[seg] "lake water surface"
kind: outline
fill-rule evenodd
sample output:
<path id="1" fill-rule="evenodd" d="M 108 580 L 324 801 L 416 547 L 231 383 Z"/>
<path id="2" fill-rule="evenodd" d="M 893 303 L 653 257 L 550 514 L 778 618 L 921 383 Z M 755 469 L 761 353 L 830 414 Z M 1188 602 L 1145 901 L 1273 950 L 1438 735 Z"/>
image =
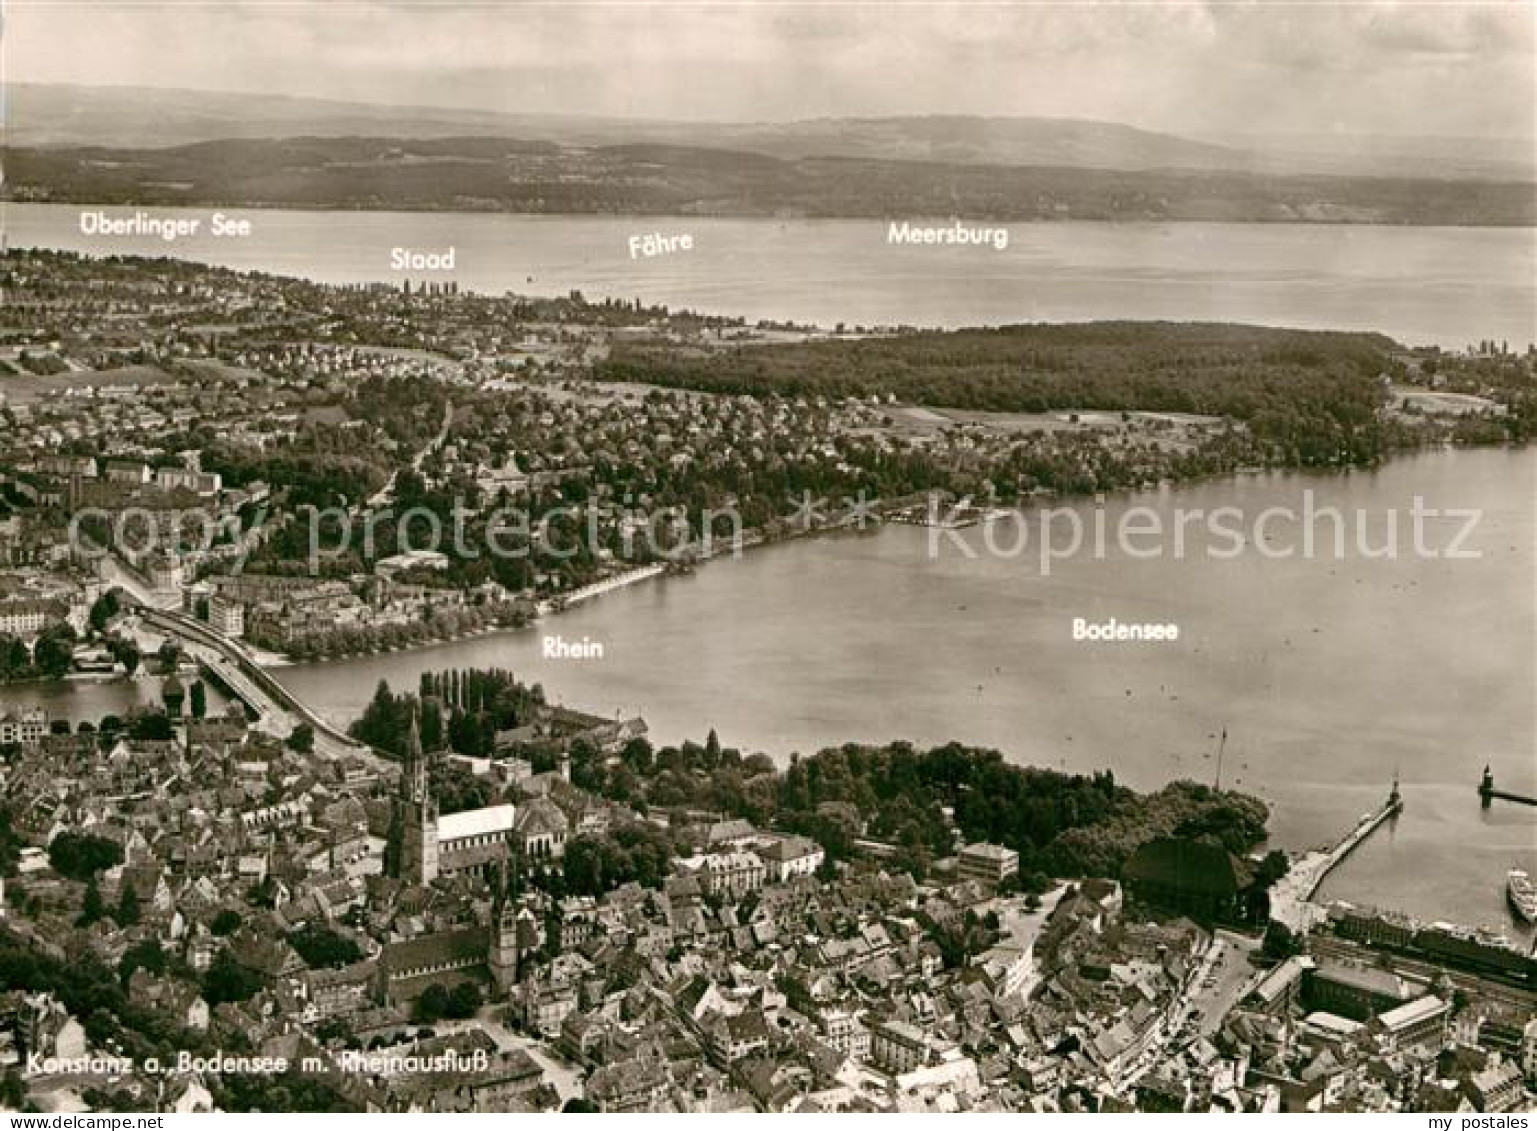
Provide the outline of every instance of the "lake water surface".
<path id="1" fill-rule="evenodd" d="M 152 215 L 202 218 L 199 235 L 170 243 L 152 236 L 115 238 L 82 235 L 78 205 L 6 205 L 2 217 L 9 245 L 53 247 L 97 254 L 168 255 L 337 283 L 403 280 L 389 265 L 394 247 L 433 252 L 455 248 L 455 271 L 412 278 L 456 279 L 462 288 L 501 293 L 637 298 L 705 312 L 821 324 L 945 326 L 1108 319 L 1226 320 L 1308 328 L 1378 330 L 1409 344 L 1436 343 L 1456 348 L 1485 338 L 1506 339 L 1517 349 L 1537 340 L 1537 230 L 1282 224 L 1122 224 L 1069 222 L 1009 225 L 1008 248 L 889 245 L 884 221 L 656 218 L 239 210 L 254 226 L 249 238 L 213 237 L 209 209 L 154 209 Z M 631 258 L 628 239 L 650 232 L 691 234 L 695 249 L 652 258 Z M 108 215 L 130 216 L 132 209 L 113 208 Z"/>
<path id="2" fill-rule="evenodd" d="M 1301 492 L 1312 489 L 1317 507 L 1366 516 L 1369 548 L 1383 545 L 1390 510 L 1406 525 L 1416 495 L 1430 508 L 1480 509 L 1465 560 L 1362 557 L 1352 532 L 1343 558 L 1333 558 L 1332 525 L 1320 527 L 1320 560 L 1269 558 L 1253 547 L 1236 559 L 1135 559 L 1114 553 L 1055 562 L 1044 576 L 1036 558 L 987 555 L 980 528 L 962 534 L 975 559 L 945 538 L 932 558 L 929 531 L 906 527 L 782 545 L 711 563 L 689 577 L 655 580 L 612 593 L 531 628 L 408 653 L 281 669 L 278 677 L 339 724 L 356 716 L 380 679 L 411 689 L 424 669 L 499 665 L 543 683 L 554 698 L 595 711 L 642 713 L 659 741 L 701 740 L 712 725 L 726 743 L 785 756 L 847 741 L 968 742 L 1002 749 L 1015 761 L 1085 771 L 1111 767 L 1123 782 L 1150 789 L 1178 776 L 1213 781 L 1219 732 L 1228 729 L 1222 781 L 1270 800 L 1276 840 L 1297 849 L 1334 839 L 1382 799 L 1400 774 L 1408 810 L 1394 829 L 1378 834 L 1329 882 L 1329 895 L 1504 927 L 1503 874 L 1518 862 L 1537 872 L 1537 809 L 1505 805 L 1481 811 L 1474 790 L 1486 761 L 1510 788 L 1537 791 L 1537 582 L 1533 569 L 1537 450 L 1435 452 L 1398 460 L 1377 471 L 1330 477 L 1268 474 L 1107 501 L 1109 530 L 1127 506 L 1149 506 L 1172 524 L 1175 509 L 1235 507 L 1251 517 L 1274 505 L 1302 511 Z M 1178 642 L 1102 644 L 1072 641 L 1071 620 L 1178 623 Z M 602 642 L 605 658 L 583 662 L 542 659 L 543 634 Z M 1427 520 L 1426 546 L 1443 549 L 1462 520 Z M 1093 504 L 1078 507 L 1091 530 Z"/>

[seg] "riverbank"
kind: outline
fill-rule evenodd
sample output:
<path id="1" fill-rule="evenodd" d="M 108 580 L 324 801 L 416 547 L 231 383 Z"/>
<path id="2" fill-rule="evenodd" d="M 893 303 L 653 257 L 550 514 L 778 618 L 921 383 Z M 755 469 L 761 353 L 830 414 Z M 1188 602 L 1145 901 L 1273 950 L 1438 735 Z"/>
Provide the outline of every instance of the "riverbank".
<path id="1" fill-rule="evenodd" d="M 538 599 L 530 624 L 574 610 L 596 598 L 665 576 L 685 576 L 720 558 L 741 559 L 753 551 L 795 542 L 851 534 L 868 534 L 890 525 L 956 534 L 1014 519 L 1023 521 L 1060 509 L 1113 507 L 1128 500 L 1220 485 L 1294 478 L 1321 484 L 1376 474 L 1396 463 L 1439 451 L 1528 451 L 1534 444 L 1435 444 L 1397 450 L 1376 465 L 1331 468 L 1247 467 L 1177 479 L 1168 479 L 1089 494 L 1038 493 L 1013 506 L 977 503 L 968 498 L 955 500 L 942 493 L 924 493 L 854 505 L 822 514 L 798 527 L 791 520 L 771 530 L 747 530 L 734 539 L 717 539 L 707 548 L 693 547 L 673 561 L 641 564 L 570 591 Z M 519 631 L 529 624 L 501 624 L 469 629 L 439 638 L 324 657 L 298 658 L 243 644 L 262 667 L 277 669 L 299 664 L 345 662 L 369 656 L 416 653 L 477 638 Z"/>
<path id="2" fill-rule="evenodd" d="M 301 664 L 346 662 L 371 657 L 415 652 L 515 630 L 526 627 L 526 623 L 492 623 L 416 642 L 359 649 L 320 657 L 297 658 L 291 655 L 253 646 L 242 640 L 238 643 L 262 669 L 281 669 Z"/>
<path id="3" fill-rule="evenodd" d="M 517 632 L 544 617 L 553 616 L 598 597 L 660 576 L 668 572 L 666 564 L 654 564 L 634 568 L 569 592 L 539 601 L 535 606 L 535 617 L 524 623 L 486 625 L 427 640 L 396 646 L 387 646 L 329 656 L 303 659 L 242 643 L 255 661 L 264 669 L 280 669 L 302 664 L 327 664 L 347 662 L 367 657 L 413 653 L 504 633 Z"/>

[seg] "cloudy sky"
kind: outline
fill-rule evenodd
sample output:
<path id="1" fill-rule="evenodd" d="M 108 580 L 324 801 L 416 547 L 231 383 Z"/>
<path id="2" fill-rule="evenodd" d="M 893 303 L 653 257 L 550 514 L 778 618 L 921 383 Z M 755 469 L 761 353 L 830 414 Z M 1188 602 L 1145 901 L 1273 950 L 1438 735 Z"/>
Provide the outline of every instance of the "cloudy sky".
<path id="1" fill-rule="evenodd" d="M 720 4 L 558 3 L 481 4 L 338 0 L 172 3 L 8 0 L 2 37 L 7 80 L 276 92 L 372 102 L 681 119 L 778 120 L 827 116 L 950 113 L 1094 118 L 1201 136 L 1251 132 L 1531 137 L 1534 113 L 1534 6 L 1525 0 L 1476 3 L 1185 2 L 942 4 L 797 2 Z"/>

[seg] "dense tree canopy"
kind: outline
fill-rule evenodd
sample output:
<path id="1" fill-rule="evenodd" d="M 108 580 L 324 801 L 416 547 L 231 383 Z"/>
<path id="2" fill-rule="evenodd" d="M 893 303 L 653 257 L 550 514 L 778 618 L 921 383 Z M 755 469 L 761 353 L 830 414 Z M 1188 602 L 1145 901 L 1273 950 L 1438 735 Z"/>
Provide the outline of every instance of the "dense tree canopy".
<path id="1" fill-rule="evenodd" d="M 517 727 L 531 720 L 546 704 L 542 687 L 521 684 L 510 671 L 473 669 L 423 673 L 418 694 L 392 692 L 387 682 L 381 681 L 363 716 L 351 725 L 350 734 L 378 749 L 397 755 L 403 754 L 413 715 L 417 718 L 422 747 L 428 752 L 445 748 L 467 755 L 484 756 L 494 752 L 496 732 Z"/>
<path id="2" fill-rule="evenodd" d="M 60 874 L 72 879 L 84 881 L 99 872 L 115 866 L 123 861 L 123 848 L 115 841 L 88 833 L 67 831 L 57 834 L 48 847 L 49 863 Z"/>
<path id="3" fill-rule="evenodd" d="M 1298 465 L 1367 464 L 1381 457 L 1386 439 L 1376 414 L 1383 396 L 1378 377 L 1397 368 L 1391 339 L 1371 334 L 1301 331 L 1226 324 L 1103 322 L 920 332 L 887 337 L 754 346 L 709 353 L 640 344 L 618 346 L 604 372 L 610 379 L 700 389 L 719 393 L 841 397 L 892 396 L 904 402 L 977 410 L 1028 412 L 1081 409 L 1194 413 L 1244 421 L 1275 461 Z"/>
<path id="4" fill-rule="evenodd" d="M 340 967 L 359 961 L 362 957 L 362 951 L 353 939 L 319 924 L 310 923 L 288 935 L 288 942 L 310 968 Z"/>

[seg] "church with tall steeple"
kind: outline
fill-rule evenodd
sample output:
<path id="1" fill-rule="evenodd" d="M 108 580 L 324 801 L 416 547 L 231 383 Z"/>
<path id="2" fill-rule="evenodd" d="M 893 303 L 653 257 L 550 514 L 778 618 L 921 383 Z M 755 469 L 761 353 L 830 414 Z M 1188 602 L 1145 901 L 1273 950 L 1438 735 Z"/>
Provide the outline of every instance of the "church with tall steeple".
<path id="1" fill-rule="evenodd" d="M 430 885 L 439 876 L 438 810 L 431 793 L 428 761 L 422 749 L 418 714 L 413 710 L 397 793 L 394 799 L 388 840 L 386 847 L 386 872 L 407 884 Z"/>
<path id="2" fill-rule="evenodd" d="M 500 864 L 510 857 L 517 815 L 515 805 L 503 803 L 441 816 L 431 791 L 430 756 L 423 749 L 418 715 L 413 711 L 398 787 L 392 805 L 385 857 L 385 873 L 409 885 L 428 886 L 441 876 L 468 873 L 489 881 Z"/>

